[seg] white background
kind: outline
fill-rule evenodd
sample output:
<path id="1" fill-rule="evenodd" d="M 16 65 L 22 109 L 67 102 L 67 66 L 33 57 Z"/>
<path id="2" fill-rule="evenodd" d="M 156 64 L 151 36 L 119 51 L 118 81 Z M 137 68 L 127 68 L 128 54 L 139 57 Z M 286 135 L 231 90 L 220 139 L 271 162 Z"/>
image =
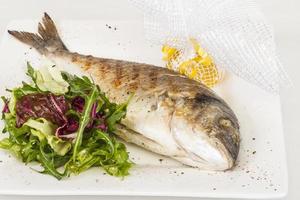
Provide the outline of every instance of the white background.
<path id="1" fill-rule="evenodd" d="M 300 126 L 300 117 L 296 114 L 300 113 L 300 106 L 297 104 L 300 103 L 300 65 L 298 59 L 300 60 L 300 52 L 297 47 L 300 45 L 300 0 L 257 0 L 269 21 L 273 24 L 274 28 L 278 52 L 284 65 L 294 84 L 293 88 L 284 88 L 281 95 L 282 103 L 283 120 L 289 172 L 289 191 L 288 195 L 285 199 L 291 200 L 300 199 L 300 145 L 300 131 L 298 128 L 298 123 Z M 46 1 L 38 0 L 0 0 L 0 40 L 8 22 L 13 19 L 39 19 L 45 10 L 57 19 L 137 19 L 142 20 L 142 14 L 134 7 L 126 1 L 91 0 L 87 1 L 63 0 L 51 0 Z M 133 199 L 169 199 L 171 198 L 137 197 L 75 197 L 45 197 L 42 199 L 65 200 L 69 199 L 78 200 L 109 199 L 114 200 Z M 0 196 L 0 200 L 13 200 L 17 199 L 26 200 L 38 200 L 42 197 Z M 184 198 L 173 198 L 177 200 Z"/>

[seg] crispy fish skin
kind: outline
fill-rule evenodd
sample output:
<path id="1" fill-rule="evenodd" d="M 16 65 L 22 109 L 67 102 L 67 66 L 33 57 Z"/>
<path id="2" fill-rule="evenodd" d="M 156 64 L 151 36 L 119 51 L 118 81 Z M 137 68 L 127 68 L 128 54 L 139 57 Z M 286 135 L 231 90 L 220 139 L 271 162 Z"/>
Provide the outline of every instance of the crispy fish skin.
<path id="1" fill-rule="evenodd" d="M 91 75 L 95 81 L 111 100 L 117 103 L 124 102 L 133 92 L 134 96 L 128 106 L 126 117 L 118 127 L 115 133 L 120 137 L 154 152 L 171 157 L 187 165 L 208 170 L 226 170 L 233 167 L 238 156 L 240 139 L 238 119 L 227 104 L 211 90 L 204 85 L 165 68 L 140 63 L 111 59 L 93 57 L 70 52 L 63 43 L 59 36 L 54 23 L 49 16 L 45 13 L 43 20 L 38 27 L 38 34 L 15 31 L 7 31 L 13 36 L 22 42 L 31 46 L 60 66 L 67 66 L 76 67 Z"/>

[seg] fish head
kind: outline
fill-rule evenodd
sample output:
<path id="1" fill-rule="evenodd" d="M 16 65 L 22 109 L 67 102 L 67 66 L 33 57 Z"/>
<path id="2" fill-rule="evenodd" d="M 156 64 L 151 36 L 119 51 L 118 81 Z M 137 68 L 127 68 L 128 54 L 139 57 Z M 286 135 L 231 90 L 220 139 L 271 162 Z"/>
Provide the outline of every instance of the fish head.
<path id="1" fill-rule="evenodd" d="M 193 98 L 182 99 L 178 102 L 171 121 L 171 132 L 180 147 L 187 153 L 187 157 L 181 157 L 175 158 L 186 164 L 204 169 L 215 170 L 226 170 L 233 167 L 237 158 L 239 150 L 239 126 L 238 121 L 232 110 L 229 107 L 224 101 L 212 93 L 207 94 L 198 94 Z"/>

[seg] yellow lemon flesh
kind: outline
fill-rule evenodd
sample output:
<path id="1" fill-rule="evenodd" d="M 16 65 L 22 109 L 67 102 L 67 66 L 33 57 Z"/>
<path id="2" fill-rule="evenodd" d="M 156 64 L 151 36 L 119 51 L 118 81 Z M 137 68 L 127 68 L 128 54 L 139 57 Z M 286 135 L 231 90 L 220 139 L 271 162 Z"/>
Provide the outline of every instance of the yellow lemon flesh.
<path id="1" fill-rule="evenodd" d="M 179 62 L 181 54 L 179 50 L 175 48 L 165 45 L 162 48 L 163 55 L 163 59 L 166 63 L 167 68 L 178 71 L 180 73 L 190 78 L 200 82 L 204 84 L 209 87 L 213 87 L 220 81 L 221 77 L 216 66 L 213 61 L 212 57 L 200 47 L 199 43 L 194 39 L 190 39 L 192 44 L 195 52 L 195 56 L 193 58 Z"/>

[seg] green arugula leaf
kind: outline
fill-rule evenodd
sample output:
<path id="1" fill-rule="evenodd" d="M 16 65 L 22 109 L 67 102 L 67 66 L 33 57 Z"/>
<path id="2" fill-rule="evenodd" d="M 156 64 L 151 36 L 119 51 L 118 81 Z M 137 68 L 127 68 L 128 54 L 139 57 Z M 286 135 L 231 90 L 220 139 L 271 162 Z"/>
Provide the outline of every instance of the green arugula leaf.
<path id="1" fill-rule="evenodd" d="M 16 141 L 18 137 L 24 134 L 30 133 L 29 132 L 29 128 L 27 126 L 23 126 L 19 128 L 16 127 L 16 117 L 9 113 L 7 114 L 5 114 L 5 130 L 10 133 L 10 137 L 14 138 Z"/>
<path id="2" fill-rule="evenodd" d="M 23 82 L 23 86 L 18 88 L 16 88 L 11 91 L 12 93 L 12 98 L 15 98 L 16 100 L 21 98 L 21 97 L 25 95 L 34 93 L 39 92 L 39 91 L 40 90 L 35 87 L 26 83 L 27 82 Z M 15 102 L 11 102 L 14 103 L 15 105 Z"/>
<path id="3" fill-rule="evenodd" d="M 45 153 L 44 149 L 46 145 L 46 140 L 42 140 L 40 146 L 40 150 L 39 154 L 38 159 L 41 163 L 44 168 L 44 171 L 40 172 L 43 173 L 49 174 L 53 176 L 59 180 L 61 180 L 64 176 L 64 174 L 57 171 L 57 169 L 55 167 L 53 159 L 53 156 L 49 155 L 50 154 Z"/>
<path id="4" fill-rule="evenodd" d="M 105 162 L 101 164 L 104 169 L 111 175 L 115 176 L 119 176 L 123 177 L 127 175 L 129 175 L 129 169 L 131 168 L 132 164 L 132 163 L 128 161 L 129 157 L 127 152 L 126 149 L 125 145 L 119 142 L 115 142 L 115 151 L 112 158 L 106 162 Z"/>
<path id="5" fill-rule="evenodd" d="M 77 158 L 75 162 L 72 158 L 66 165 L 66 170 L 69 175 L 71 173 L 78 174 L 94 166 L 99 162 L 101 158 L 93 156 L 88 150 L 89 149 L 82 149 L 82 150 L 78 152 Z"/>
<path id="6" fill-rule="evenodd" d="M 77 132 L 76 131 L 76 136 L 75 143 L 73 151 L 73 161 L 75 161 L 80 146 L 82 142 L 83 132 L 90 120 L 90 115 L 92 107 L 96 100 L 99 95 L 99 92 L 97 87 L 95 85 L 92 89 L 91 93 L 85 98 L 85 103 L 84 110 L 79 122 L 79 128 Z"/>
<path id="7" fill-rule="evenodd" d="M 66 165 L 66 170 L 68 174 L 73 173 L 78 174 L 94 166 L 101 166 L 110 175 L 123 177 L 129 174 L 129 170 L 132 164 L 128 159 L 129 159 L 126 149 L 125 145 L 117 141 L 107 133 L 94 129 L 92 133 L 90 138 L 82 143 L 81 149 L 78 153 L 76 161 L 70 160 Z"/>
<path id="8" fill-rule="evenodd" d="M 109 109 L 113 111 L 112 113 L 108 115 L 107 120 L 108 127 L 108 131 L 112 132 L 116 129 L 115 128 L 116 123 L 119 123 L 123 117 L 124 118 L 126 115 L 127 107 L 129 103 L 133 96 L 133 94 L 132 93 L 126 102 L 115 106 L 114 109 Z"/>
<path id="9" fill-rule="evenodd" d="M 101 155 L 105 155 L 105 159 L 101 162 L 104 162 L 108 160 L 113 156 L 115 151 L 114 142 L 107 133 L 103 132 L 98 129 L 96 129 L 95 128 L 93 137 L 90 138 L 88 142 L 88 147 L 96 149 L 93 151 L 93 155 Z M 104 149 L 105 149 L 105 153 L 103 154 L 103 152 L 102 148 L 100 148 L 98 149 L 102 151 L 97 151 L 97 146 L 93 146 L 95 143 L 99 145 L 99 143 L 100 145 L 102 140 L 104 142 L 106 146 Z"/>
<path id="10" fill-rule="evenodd" d="M 30 77 L 35 84 L 36 78 L 36 76 L 34 68 L 33 68 L 29 62 L 27 62 L 27 70 L 26 75 Z"/>
<path id="11" fill-rule="evenodd" d="M 38 148 L 38 140 L 34 137 L 30 137 L 30 138 L 27 144 L 23 145 L 21 150 L 22 158 L 23 162 L 28 163 L 32 161 L 36 161 L 39 153 Z"/>
<path id="12" fill-rule="evenodd" d="M 115 124 L 121 121 L 121 119 L 125 117 L 126 113 L 127 106 L 128 102 L 121 104 L 117 106 L 114 112 L 109 116 L 108 115 L 107 121 L 108 129 L 111 133 L 112 132 L 115 130 Z"/>
<path id="13" fill-rule="evenodd" d="M 63 78 L 69 85 L 69 95 L 74 96 L 81 95 L 86 96 L 95 86 L 90 80 L 88 77 L 84 76 L 81 78 L 75 75 L 72 75 L 66 72 L 63 72 L 61 73 Z"/>

